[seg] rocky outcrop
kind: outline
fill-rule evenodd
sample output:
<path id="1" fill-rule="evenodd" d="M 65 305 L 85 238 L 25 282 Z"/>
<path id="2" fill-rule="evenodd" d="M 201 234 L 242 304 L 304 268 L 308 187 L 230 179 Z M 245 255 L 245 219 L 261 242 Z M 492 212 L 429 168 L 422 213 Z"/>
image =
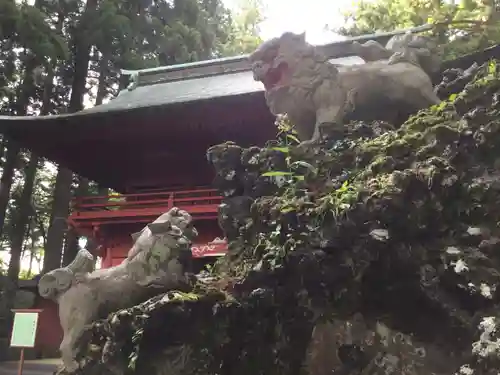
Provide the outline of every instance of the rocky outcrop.
<path id="1" fill-rule="evenodd" d="M 443 102 L 415 115 L 397 129 L 386 123 L 352 123 L 316 147 L 296 147 L 296 138 L 285 122 L 278 140 L 262 148 L 243 149 L 230 142 L 209 149 L 208 158 L 217 171 L 215 183 L 225 198 L 220 210 L 220 223 L 229 241 L 229 254 L 213 268 L 210 280 L 200 280 L 190 293 L 168 292 L 132 308 L 121 310 L 94 324 L 80 342 L 80 358 L 85 373 L 122 373 L 183 374 L 342 374 L 496 374 L 499 365 L 498 324 L 500 269 L 499 199 L 500 111 L 500 66 L 492 62 L 465 72 L 447 71 L 440 90 Z M 450 94 L 451 85 L 462 88 Z"/>

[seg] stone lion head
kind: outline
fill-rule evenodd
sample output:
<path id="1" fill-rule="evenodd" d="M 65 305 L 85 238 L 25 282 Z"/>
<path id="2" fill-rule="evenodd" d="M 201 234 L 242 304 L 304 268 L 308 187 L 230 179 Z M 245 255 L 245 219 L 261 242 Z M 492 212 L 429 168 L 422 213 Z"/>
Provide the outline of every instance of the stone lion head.
<path id="1" fill-rule="evenodd" d="M 305 34 L 296 34 L 288 32 L 281 36 L 267 41 L 261 44 L 249 57 L 252 68 L 254 79 L 263 83 L 266 91 L 270 90 L 285 83 L 290 74 L 290 65 L 294 63 L 294 60 L 298 58 L 310 47 L 305 40 Z"/>
<path id="2" fill-rule="evenodd" d="M 294 111 L 302 113 L 310 105 L 306 102 L 319 84 L 325 79 L 337 80 L 337 67 L 329 62 L 327 58 L 319 53 L 315 47 L 306 42 L 304 33 L 298 34 L 287 32 L 280 36 L 267 41 L 260 45 L 249 57 L 254 79 L 263 83 L 265 90 L 266 100 L 271 112 L 275 115 L 287 113 L 293 122 Z"/>

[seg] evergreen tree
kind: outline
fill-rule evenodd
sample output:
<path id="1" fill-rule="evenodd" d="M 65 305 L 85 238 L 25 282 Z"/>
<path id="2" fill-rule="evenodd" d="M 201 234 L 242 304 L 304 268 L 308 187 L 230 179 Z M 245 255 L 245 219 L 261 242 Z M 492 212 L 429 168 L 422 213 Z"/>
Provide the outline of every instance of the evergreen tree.
<path id="1" fill-rule="evenodd" d="M 435 24 L 434 34 L 444 48 L 444 58 L 449 59 L 496 44 L 500 42 L 500 14 L 493 0 L 462 0 L 453 2 L 442 0 L 374 0 L 374 1 L 360 1 L 355 8 L 345 14 L 346 26 L 335 30 L 341 34 L 349 36 L 354 36 L 373 33 L 379 31 L 388 31 L 422 25 L 428 23 Z"/>
<path id="2" fill-rule="evenodd" d="M 249 53 L 256 49 L 262 42 L 262 40 L 259 36 L 260 31 L 259 26 L 262 21 L 264 21 L 263 12 L 263 4 L 261 0 L 238 0 L 236 8 L 232 16 L 231 32 L 228 40 L 223 47 L 223 56 L 234 56 Z"/>

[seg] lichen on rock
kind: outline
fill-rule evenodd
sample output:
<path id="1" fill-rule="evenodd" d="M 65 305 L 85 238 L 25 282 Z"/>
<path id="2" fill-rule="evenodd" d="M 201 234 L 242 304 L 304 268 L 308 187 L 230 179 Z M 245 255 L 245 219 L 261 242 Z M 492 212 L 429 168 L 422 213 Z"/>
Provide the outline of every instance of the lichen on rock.
<path id="1" fill-rule="evenodd" d="M 498 225 L 500 218 L 500 65 L 492 62 L 463 71 L 447 71 L 438 91 L 444 102 L 410 117 L 399 129 L 383 122 L 347 124 L 341 132 L 327 135 L 318 146 L 300 147 L 288 123 L 281 121 L 279 138 L 263 148 L 244 149 L 230 142 L 212 147 L 207 154 L 216 171 L 215 184 L 225 199 L 218 218 L 229 242 L 229 254 L 215 265 L 208 280 L 200 279 L 191 293 L 169 292 L 137 306 L 111 314 L 107 320 L 93 323 L 81 343 L 82 373 L 223 374 L 400 374 L 496 374 L 499 364 L 500 346 L 498 305 L 500 301 L 500 236 Z"/>

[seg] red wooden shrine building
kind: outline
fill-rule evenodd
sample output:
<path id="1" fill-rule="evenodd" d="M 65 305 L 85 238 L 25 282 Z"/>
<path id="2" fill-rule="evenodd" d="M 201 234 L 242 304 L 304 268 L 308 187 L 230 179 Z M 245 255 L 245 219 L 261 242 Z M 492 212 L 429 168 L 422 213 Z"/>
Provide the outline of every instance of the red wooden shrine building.
<path id="1" fill-rule="evenodd" d="M 244 146 L 261 145 L 275 136 L 274 118 L 266 106 L 261 83 L 254 81 L 245 56 L 136 71 L 123 71 L 131 78 L 129 86 L 108 103 L 73 114 L 32 117 L 0 117 L 0 131 L 22 145 L 78 174 L 121 193 L 120 197 L 85 197 L 73 202 L 73 211 L 68 221 L 81 235 L 93 238 L 102 246 L 102 267 L 108 267 L 121 263 L 132 243 L 130 235 L 173 206 L 183 208 L 192 214 L 199 236 L 193 247 L 193 257 L 198 258 L 223 255 L 227 248 L 217 221 L 217 210 L 222 198 L 210 187 L 213 176 L 212 167 L 206 162 L 206 151 L 210 146 L 230 140 Z M 56 305 L 48 301 L 39 301 L 38 306 L 43 308 L 39 347 L 57 348 L 61 338 Z M 352 56 L 349 39 L 322 46 L 326 54 L 332 59 Z M 384 44 L 391 36 L 402 31 L 354 38 L 362 42 L 375 39 Z M 337 62 L 347 64 L 360 63 L 360 59 L 356 58 Z M 467 68 L 477 56 L 462 62 Z"/>

